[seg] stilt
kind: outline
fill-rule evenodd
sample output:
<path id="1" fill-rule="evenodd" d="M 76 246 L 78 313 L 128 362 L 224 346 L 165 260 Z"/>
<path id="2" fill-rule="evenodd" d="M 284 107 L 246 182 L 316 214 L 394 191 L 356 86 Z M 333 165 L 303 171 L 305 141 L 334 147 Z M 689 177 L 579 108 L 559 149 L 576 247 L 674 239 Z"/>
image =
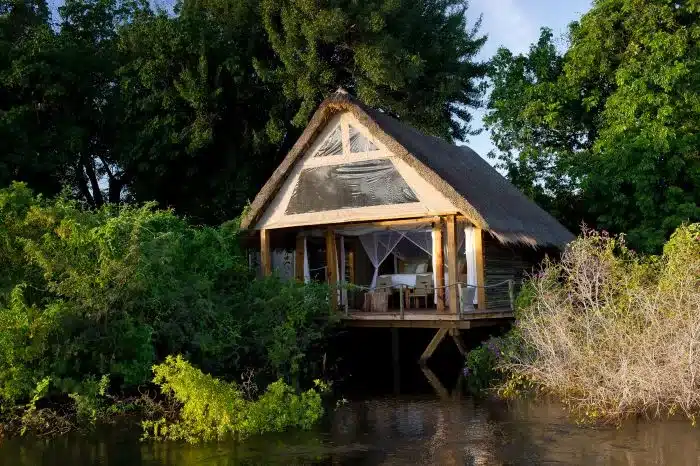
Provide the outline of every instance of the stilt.
<path id="1" fill-rule="evenodd" d="M 392 358 L 393 380 L 393 386 L 394 392 L 397 396 L 400 392 L 400 357 L 399 334 L 399 328 L 391 328 L 392 350 Z"/>
<path id="2" fill-rule="evenodd" d="M 463 357 L 466 357 L 467 352 L 459 330 L 458 328 L 452 328 L 454 329 L 450 329 L 450 333 L 457 348 L 460 353 Z"/>
<path id="3" fill-rule="evenodd" d="M 419 360 L 419 362 L 424 363 L 430 358 L 440 343 L 444 338 L 448 332 L 448 328 L 440 328 L 437 332 L 424 351 Z"/>

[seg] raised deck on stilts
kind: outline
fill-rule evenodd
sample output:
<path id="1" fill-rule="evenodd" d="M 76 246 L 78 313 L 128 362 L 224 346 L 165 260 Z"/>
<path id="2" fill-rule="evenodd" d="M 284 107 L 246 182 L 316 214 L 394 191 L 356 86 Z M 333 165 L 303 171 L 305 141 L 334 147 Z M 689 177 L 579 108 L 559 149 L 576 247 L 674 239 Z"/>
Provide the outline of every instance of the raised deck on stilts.
<path id="1" fill-rule="evenodd" d="M 494 326 L 509 322 L 514 318 L 513 311 L 509 308 L 476 310 L 460 314 L 440 312 L 434 309 L 406 309 L 402 311 L 398 309 L 385 312 L 365 312 L 351 309 L 346 313 L 341 314 L 342 321 L 348 326 L 361 327 L 412 328 L 452 328 L 465 329 L 488 326 Z"/>

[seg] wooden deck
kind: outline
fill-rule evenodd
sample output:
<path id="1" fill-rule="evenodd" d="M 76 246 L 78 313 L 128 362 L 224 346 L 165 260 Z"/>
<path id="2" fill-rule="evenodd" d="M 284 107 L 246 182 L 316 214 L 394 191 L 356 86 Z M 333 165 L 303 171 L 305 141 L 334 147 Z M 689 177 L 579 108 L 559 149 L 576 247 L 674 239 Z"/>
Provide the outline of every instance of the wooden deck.
<path id="1" fill-rule="evenodd" d="M 466 312 L 461 316 L 451 313 L 439 312 L 435 309 L 405 309 L 402 314 L 400 310 L 390 310 L 386 312 L 366 312 L 350 309 L 347 314 L 342 313 L 341 318 L 346 325 L 357 327 L 417 328 L 453 328 L 466 329 L 478 327 L 501 325 L 515 318 L 510 308 L 497 309 L 478 310 Z"/>

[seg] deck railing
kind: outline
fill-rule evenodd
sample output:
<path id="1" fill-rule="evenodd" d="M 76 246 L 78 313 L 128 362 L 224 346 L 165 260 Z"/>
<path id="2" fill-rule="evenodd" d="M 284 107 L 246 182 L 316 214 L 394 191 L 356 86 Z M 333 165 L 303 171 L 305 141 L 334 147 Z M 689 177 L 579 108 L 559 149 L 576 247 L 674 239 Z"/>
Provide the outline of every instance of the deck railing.
<path id="1" fill-rule="evenodd" d="M 450 287 L 457 286 L 469 289 L 477 290 L 478 288 L 482 288 L 486 289 L 507 286 L 508 290 L 508 298 L 510 311 L 514 311 L 515 280 L 510 279 L 498 283 L 481 286 L 459 282 L 432 288 L 433 292 L 437 289 L 441 288 L 447 291 Z M 345 283 L 337 285 L 338 290 L 345 289 L 350 290 L 367 291 L 371 292 L 385 290 L 393 290 L 398 289 L 399 293 L 399 309 L 400 317 L 403 321 L 405 311 L 404 298 L 404 294 L 409 287 L 403 284 L 370 288 L 365 286 Z M 460 293 L 459 308 L 455 314 L 459 314 L 460 318 L 464 316 L 464 307 L 463 298 L 464 293 Z M 349 307 L 346 301 L 343 308 L 347 317 L 349 314 Z M 473 295 L 467 292 L 467 299 Z"/>

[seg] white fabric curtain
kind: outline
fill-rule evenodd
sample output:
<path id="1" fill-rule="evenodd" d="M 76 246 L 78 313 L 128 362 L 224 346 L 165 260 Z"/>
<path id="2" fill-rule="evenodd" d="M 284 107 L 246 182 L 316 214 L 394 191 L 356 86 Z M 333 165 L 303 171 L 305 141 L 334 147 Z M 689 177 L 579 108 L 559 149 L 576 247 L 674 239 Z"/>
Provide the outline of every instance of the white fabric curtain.
<path id="1" fill-rule="evenodd" d="M 304 281 L 305 283 L 309 283 L 311 281 L 309 265 L 309 260 L 307 246 L 307 238 L 308 237 L 304 236 L 304 265 L 303 269 L 304 277 Z"/>
<path id="2" fill-rule="evenodd" d="M 476 232 L 473 226 L 469 225 L 464 228 L 464 238 L 465 256 L 467 268 L 467 285 L 475 286 L 477 285 L 476 278 L 476 252 L 474 248 L 474 241 Z M 477 297 L 478 293 L 474 293 L 474 297 L 473 304 L 477 304 Z"/>
<path id="3" fill-rule="evenodd" d="M 435 231 L 431 229 L 431 242 L 432 250 L 431 254 L 433 275 L 433 282 L 434 286 L 437 285 L 437 281 L 436 277 L 438 272 L 443 273 L 445 271 L 437 271 L 437 265 L 436 260 L 437 252 L 442 245 L 436 242 L 435 237 Z M 434 299 L 434 303 L 438 303 L 438 293 L 437 291 L 433 293 Z"/>
<path id="4" fill-rule="evenodd" d="M 374 267 L 374 271 L 370 287 L 371 289 L 375 288 L 378 275 L 379 267 L 384 260 L 388 257 L 399 242 L 404 236 L 404 232 L 389 230 L 387 231 L 375 232 L 366 234 L 359 236 L 361 243 Z"/>

